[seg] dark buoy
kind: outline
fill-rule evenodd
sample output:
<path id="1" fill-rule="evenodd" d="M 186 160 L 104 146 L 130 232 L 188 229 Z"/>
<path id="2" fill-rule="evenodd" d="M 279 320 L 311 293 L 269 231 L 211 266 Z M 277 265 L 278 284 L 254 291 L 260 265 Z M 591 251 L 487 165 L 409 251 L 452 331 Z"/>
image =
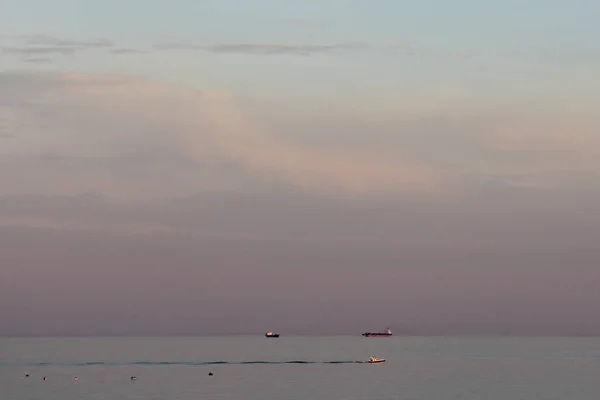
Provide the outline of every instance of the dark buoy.
<path id="1" fill-rule="evenodd" d="M 25 377 L 29 377 L 31 375 L 27 374 L 26 373 Z"/>
<path id="2" fill-rule="evenodd" d="M 213 373 L 211 372 L 210 371 L 208 375 L 210 376 L 213 376 Z"/>
<path id="3" fill-rule="evenodd" d="M 137 380 L 137 377 L 135 376 L 131 376 L 130 380 L 132 381 Z"/>
<path id="4" fill-rule="evenodd" d="M 47 379 L 47 377 L 45 376 L 42 378 L 45 382 Z"/>

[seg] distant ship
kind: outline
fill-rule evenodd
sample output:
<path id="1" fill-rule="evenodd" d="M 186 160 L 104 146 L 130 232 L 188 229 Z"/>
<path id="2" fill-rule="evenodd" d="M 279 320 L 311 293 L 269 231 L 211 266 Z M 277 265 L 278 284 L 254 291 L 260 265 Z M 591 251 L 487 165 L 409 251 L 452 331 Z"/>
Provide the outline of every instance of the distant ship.
<path id="1" fill-rule="evenodd" d="M 277 333 L 270 332 L 266 332 L 265 335 L 265 337 L 270 338 L 278 338 L 280 335 Z"/>
<path id="2" fill-rule="evenodd" d="M 392 332 L 389 328 L 384 331 L 386 332 L 366 332 L 362 334 L 362 336 L 367 337 L 390 337 L 392 336 Z"/>

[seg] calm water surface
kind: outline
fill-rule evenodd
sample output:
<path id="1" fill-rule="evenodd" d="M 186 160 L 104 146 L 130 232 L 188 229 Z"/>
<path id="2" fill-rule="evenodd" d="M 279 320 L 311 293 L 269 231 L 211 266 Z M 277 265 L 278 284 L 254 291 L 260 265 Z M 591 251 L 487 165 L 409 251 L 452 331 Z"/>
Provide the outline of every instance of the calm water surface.
<path id="1" fill-rule="evenodd" d="M 233 336 L 211 338 L 0 338 L 0 400 L 62 400 L 145 399 L 154 400 L 205 399 L 279 400 L 296 399 L 330 400 L 345 399 L 421 399 L 425 400 L 566 399 L 600 399 L 600 338 L 433 338 L 409 337 L 377 338 L 347 337 L 284 337 L 278 338 Z M 354 362 L 367 360 L 370 355 L 388 359 L 386 364 L 372 365 Z M 131 382 L 130 376 L 138 376 L 138 381 Z"/>

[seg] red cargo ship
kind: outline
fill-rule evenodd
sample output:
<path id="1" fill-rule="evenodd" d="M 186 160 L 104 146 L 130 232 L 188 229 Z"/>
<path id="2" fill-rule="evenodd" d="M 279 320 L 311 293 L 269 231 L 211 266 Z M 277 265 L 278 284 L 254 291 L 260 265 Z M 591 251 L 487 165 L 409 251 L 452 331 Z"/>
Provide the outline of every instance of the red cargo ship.
<path id="1" fill-rule="evenodd" d="M 389 328 L 384 331 L 386 332 L 366 332 L 362 334 L 362 336 L 367 337 L 391 337 L 392 335 L 392 333 L 390 329 Z"/>

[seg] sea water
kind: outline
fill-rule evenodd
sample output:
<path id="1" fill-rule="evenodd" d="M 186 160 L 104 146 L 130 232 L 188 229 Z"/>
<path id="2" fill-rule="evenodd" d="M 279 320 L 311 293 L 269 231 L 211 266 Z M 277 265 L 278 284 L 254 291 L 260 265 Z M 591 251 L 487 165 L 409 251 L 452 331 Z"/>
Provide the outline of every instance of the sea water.
<path id="1" fill-rule="evenodd" d="M 418 337 L 364 338 L 359 336 L 323 337 L 293 337 L 283 335 L 278 339 L 255 336 L 173 338 L 0 338 L 0 400 L 109 400 L 146 399 L 155 400 L 212 399 L 268 400 L 306 399 L 319 400 L 356 399 L 475 400 L 560 399 L 571 400 L 600 398 L 600 338 Z M 384 365 L 363 363 L 371 356 L 386 358 Z"/>

